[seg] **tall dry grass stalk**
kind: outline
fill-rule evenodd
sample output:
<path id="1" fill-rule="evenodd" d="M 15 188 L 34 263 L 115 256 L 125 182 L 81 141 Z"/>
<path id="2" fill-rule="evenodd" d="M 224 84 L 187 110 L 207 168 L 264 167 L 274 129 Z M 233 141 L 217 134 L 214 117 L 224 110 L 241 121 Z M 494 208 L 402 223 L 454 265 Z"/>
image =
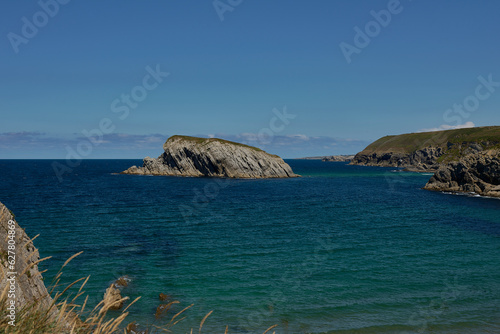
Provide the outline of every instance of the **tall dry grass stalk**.
<path id="1" fill-rule="evenodd" d="M 64 287 L 63 291 L 58 291 L 61 287 L 60 280 L 64 269 L 70 261 L 82 253 L 82 251 L 70 257 L 63 265 L 55 277 L 48 290 L 52 298 L 52 304 L 48 307 L 43 307 L 39 301 L 34 301 L 17 310 L 16 314 L 15 327 L 9 324 L 7 305 L 8 301 L 7 295 L 8 284 L 0 294 L 0 333 L 11 334 L 114 334 L 145 333 L 149 334 L 160 333 L 175 333 L 175 326 L 186 318 L 185 313 L 193 304 L 186 307 L 172 316 L 167 324 L 161 327 L 153 325 L 146 329 L 138 331 L 134 321 L 125 326 L 125 320 L 129 314 L 128 309 L 141 298 L 139 297 L 133 301 L 116 317 L 108 316 L 107 311 L 114 305 L 108 300 L 103 300 L 90 311 L 86 310 L 88 295 L 81 304 L 77 300 L 84 295 L 83 289 L 91 276 L 81 278 Z M 157 319 L 166 314 L 177 301 L 159 305 L 155 315 Z M 202 320 L 198 330 L 201 334 L 204 323 L 213 311 L 209 311 Z M 79 288 L 74 296 L 70 295 L 69 290 L 79 284 Z M 274 325 L 267 329 L 264 334 L 268 333 L 278 325 Z M 129 299 L 127 296 L 114 303 L 119 303 Z M 47 257 L 36 262 L 37 264 L 51 257 Z M 224 332 L 228 333 L 227 325 Z"/>

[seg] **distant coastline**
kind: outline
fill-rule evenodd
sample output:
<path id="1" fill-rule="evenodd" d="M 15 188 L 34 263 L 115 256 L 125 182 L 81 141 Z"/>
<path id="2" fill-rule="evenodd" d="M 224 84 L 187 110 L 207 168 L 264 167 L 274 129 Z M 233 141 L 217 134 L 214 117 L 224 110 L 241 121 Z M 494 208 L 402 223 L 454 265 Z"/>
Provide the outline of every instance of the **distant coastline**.
<path id="1" fill-rule="evenodd" d="M 307 157 L 299 158 L 294 159 L 296 160 L 319 160 L 326 161 L 345 162 L 349 162 L 356 156 L 353 154 L 349 155 L 339 155 L 321 156 Z"/>

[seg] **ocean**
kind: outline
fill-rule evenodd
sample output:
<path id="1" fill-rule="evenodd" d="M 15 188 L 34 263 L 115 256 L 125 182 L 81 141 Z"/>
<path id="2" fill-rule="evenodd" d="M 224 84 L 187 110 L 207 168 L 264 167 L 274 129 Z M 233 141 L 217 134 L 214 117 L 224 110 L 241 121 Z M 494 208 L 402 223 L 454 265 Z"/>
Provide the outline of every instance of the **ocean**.
<path id="1" fill-rule="evenodd" d="M 350 166 L 345 163 L 298 160 L 286 160 L 301 178 L 254 180 L 137 176 L 115 174 L 133 165 L 142 165 L 141 160 L 84 160 L 59 182 L 52 168 L 52 160 L 0 160 L 0 201 L 15 213 L 18 222 L 35 241 L 42 257 L 53 256 L 40 265 L 46 282 L 50 282 L 66 259 L 78 252 L 84 251 L 64 268 L 62 279 L 65 284 L 90 275 L 85 291 L 92 307 L 100 301 L 107 287 L 120 276 L 127 275 L 131 281 L 121 295 L 142 298 L 130 308 L 127 323 L 135 320 L 140 325 L 165 325 L 173 314 L 192 304 L 184 320 L 171 329 L 176 333 L 185 333 L 191 327 L 197 332 L 203 317 L 211 311 L 203 326 L 204 333 L 223 333 L 227 324 L 229 333 L 262 333 L 273 324 L 275 333 L 500 333 L 500 199 L 438 193 L 421 190 L 431 175 L 403 172 L 395 168 Z M 154 319 L 161 292 L 180 302 L 162 318 Z"/>

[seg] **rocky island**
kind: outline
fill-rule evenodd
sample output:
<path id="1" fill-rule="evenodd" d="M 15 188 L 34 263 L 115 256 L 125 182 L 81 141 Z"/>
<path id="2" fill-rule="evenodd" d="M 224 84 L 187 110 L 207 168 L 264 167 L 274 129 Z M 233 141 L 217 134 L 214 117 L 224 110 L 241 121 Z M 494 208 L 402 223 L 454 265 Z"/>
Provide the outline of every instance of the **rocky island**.
<path id="1" fill-rule="evenodd" d="M 120 174 L 178 176 L 201 177 L 251 178 L 286 178 L 299 176 L 292 171 L 291 167 L 278 156 L 270 154 L 258 148 L 216 138 L 201 138 L 175 135 L 169 138 L 163 146 L 164 152 L 156 159 L 148 157 L 144 158 L 142 167 L 132 166 Z"/>
<path id="2" fill-rule="evenodd" d="M 414 133 L 383 137 L 368 146 L 354 157 L 350 164 L 356 165 L 392 167 L 401 167 L 408 171 L 425 172 L 431 172 L 435 173 L 423 189 L 456 192 L 472 192 L 482 195 L 500 197 L 500 126 L 490 126 L 432 132 Z"/>

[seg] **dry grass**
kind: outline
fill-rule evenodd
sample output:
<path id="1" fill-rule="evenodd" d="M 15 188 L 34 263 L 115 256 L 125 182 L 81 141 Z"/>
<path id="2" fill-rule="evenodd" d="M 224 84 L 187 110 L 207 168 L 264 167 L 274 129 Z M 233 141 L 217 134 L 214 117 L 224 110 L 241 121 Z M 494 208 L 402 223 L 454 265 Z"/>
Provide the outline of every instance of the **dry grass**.
<path id="1" fill-rule="evenodd" d="M 112 305 L 109 301 L 103 300 L 89 312 L 86 308 L 89 296 L 84 297 L 83 302 L 79 302 L 83 297 L 84 293 L 83 289 L 91 276 L 79 279 L 68 285 L 60 292 L 55 290 L 61 289 L 60 280 L 63 268 L 73 259 L 82 253 L 78 253 L 68 259 L 57 274 L 52 284 L 48 290 L 53 299 L 52 304 L 48 307 L 42 307 L 41 303 L 36 301 L 16 311 L 15 326 L 11 326 L 7 317 L 7 286 L 0 294 L 0 333 L 14 334 L 96 334 L 143 333 L 147 334 L 160 333 L 175 333 L 175 326 L 186 318 L 185 313 L 193 304 L 186 307 L 172 316 L 166 325 L 161 327 L 153 325 L 147 329 L 139 331 L 135 322 L 130 322 L 127 326 L 125 321 L 129 314 L 128 310 L 140 297 L 131 302 L 117 317 L 108 316 L 108 311 Z M 156 319 L 165 316 L 174 304 L 179 304 L 178 300 L 166 304 L 162 304 L 158 306 L 155 316 Z M 198 332 L 202 333 L 203 325 L 213 311 L 210 311 L 201 321 Z M 78 290 L 74 296 L 67 291 L 79 286 Z M 268 333 L 278 325 L 273 325 L 263 333 Z M 124 297 L 120 302 L 129 299 Z M 228 334 L 228 326 L 224 332 Z"/>

